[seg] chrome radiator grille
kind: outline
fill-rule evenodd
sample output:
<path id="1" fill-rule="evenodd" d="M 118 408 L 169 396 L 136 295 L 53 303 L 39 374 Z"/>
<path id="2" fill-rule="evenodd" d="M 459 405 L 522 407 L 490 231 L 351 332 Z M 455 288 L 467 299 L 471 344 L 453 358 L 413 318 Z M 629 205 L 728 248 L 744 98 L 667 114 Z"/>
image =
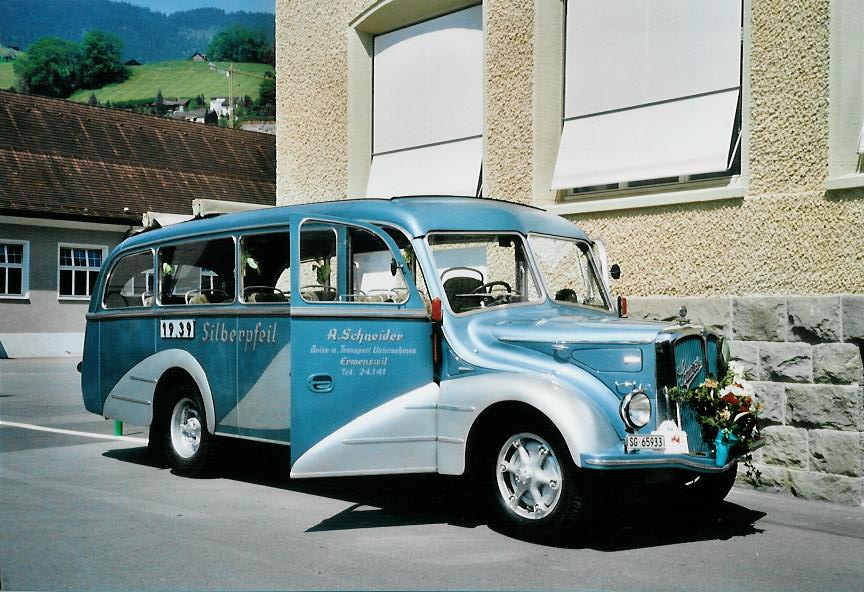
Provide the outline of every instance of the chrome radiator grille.
<path id="1" fill-rule="evenodd" d="M 690 335 L 679 338 L 670 344 L 666 343 L 658 344 L 657 351 L 657 382 L 660 389 L 665 386 L 670 388 L 675 386 L 693 388 L 704 382 L 708 375 L 709 366 L 703 338 L 698 335 Z M 680 404 L 680 412 L 681 428 L 687 433 L 690 452 L 710 454 L 713 449 L 713 442 L 703 441 L 702 426 L 688 404 Z M 677 420 L 678 413 L 677 404 L 673 401 L 667 408 L 662 395 L 658 395 L 659 416 Z"/>

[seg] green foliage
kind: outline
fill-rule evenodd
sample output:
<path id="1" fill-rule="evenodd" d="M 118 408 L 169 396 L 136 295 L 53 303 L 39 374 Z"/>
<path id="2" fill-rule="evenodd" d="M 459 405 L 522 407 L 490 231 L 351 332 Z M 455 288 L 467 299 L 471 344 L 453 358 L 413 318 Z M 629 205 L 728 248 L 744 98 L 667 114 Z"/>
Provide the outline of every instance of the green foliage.
<path id="1" fill-rule="evenodd" d="M 116 36 L 97 30 L 92 30 L 85 35 L 81 47 L 81 59 L 79 71 L 79 85 L 84 88 L 99 88 L 110 83 L 121 82 L 129 78 L 131 72 L 123 63 L 121 59 L 121 51 L 124 43 Z"/>
<path id="2" fill-rule="evenodd" d="M 228 28 L 218 32 L 212 39 L 207 51 L 208 58 L 212 60 L 239 62 L 247 62 L 268 64 L 275 65 L 275 56 L 272 45 L 268 42 L 263 32 L 251 30 L 235 23 Z"/>
<path id="3" fill-rule="evenodd" d="M 261 82 L 259 89 L 259 105 L 276 105 L 276 83 L 275 78 L 269 77 Z"/>
<path id="4" fill-rule="evenodd" d="M 7 63 L 0 63 L 0 89 L 6 90 L 15 87 L 16 77 L 13 68 L 14 62 L 9 62 Z"/>
<path id="5" fill-rule="evenodd" d="M 90 92 L 92 93 L 88 99 L 88 105 L 93 106 L 98 106 L 99 102 L 95 94 L 95 93 Z"/>
<path id="6" fill-rule="evenodd" d="M 51 97 L 66 98 L 77 88 L 78 69 L 80 60 L 80 50 L 77 44 L 54 37 L 45 37 L 31 45 L 27 54 L 14 62 L 14 70 L 17 77 L 17 87 L 21 92 L 32 93 Z"/>

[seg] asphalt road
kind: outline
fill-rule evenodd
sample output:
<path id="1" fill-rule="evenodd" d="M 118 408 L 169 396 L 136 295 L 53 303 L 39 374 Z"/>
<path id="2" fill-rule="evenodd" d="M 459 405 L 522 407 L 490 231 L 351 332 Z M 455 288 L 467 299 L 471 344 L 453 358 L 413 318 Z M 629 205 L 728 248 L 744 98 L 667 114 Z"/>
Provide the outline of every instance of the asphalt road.
<path id="1" fill-rule="evenodd" d="M 220 445 L 221 459 L 207 479 L 180 478 L 156 463 L 145 453 L 146 430 L 127 429 L 128 440 L 113 439 L 113 423 L 83 411 L 73 359 L 0 361 L 0 582 L 3 590 L 95 589 L 99 590 L 426 589 L 797 590 L 864 590 L 864 510 L 735 489 L 714 517 L 698 518 L 668 509 L 611 505 L 596 525 L 563 542 L 541 544 L 513 539 L 490 529 L 460 479 L 433 476 L 291 481 L 288 475 L 287 448 L 239 442 Z M 11 423 L 73 432 L 44 431 Z"/>

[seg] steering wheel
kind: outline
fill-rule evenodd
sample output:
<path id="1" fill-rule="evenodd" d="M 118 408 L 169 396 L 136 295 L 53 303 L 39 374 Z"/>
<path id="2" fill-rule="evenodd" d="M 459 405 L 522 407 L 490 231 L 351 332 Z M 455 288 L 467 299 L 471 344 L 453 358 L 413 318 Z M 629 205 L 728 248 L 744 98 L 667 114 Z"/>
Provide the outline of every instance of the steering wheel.
<path id="1" fill-rule="evenodd" d="M 513 292 L 511 285 L 506 282 L 501 280 L 497 280 L 482 284 L 472 291 L 470 295 L 476 295 L 482 298 L 482 306 L 492 306 L 509 303 Z M 503 286 L 507 292 L 494 294 L 491 289 L 496 286 Z"/>

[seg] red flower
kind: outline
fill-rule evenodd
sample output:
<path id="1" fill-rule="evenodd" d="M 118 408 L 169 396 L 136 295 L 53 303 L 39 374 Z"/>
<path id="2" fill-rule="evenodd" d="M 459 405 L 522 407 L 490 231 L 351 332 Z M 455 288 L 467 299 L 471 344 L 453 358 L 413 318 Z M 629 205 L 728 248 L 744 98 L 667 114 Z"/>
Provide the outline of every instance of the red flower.
<path id="1" fill-rule="evenodd" d="M 749 406 L 743 405 L 739 408 L 739 412 L 742 413 L 749 413 L 750 409 L 749 410 Z"/>
<path id="2" fill-rule="evenodd" d="M 722 398 L 723 402 L 728 403 L 726 404 L 734 405 L 738 403 L 737 398 L 731 393 L 729 393 Z"/>

